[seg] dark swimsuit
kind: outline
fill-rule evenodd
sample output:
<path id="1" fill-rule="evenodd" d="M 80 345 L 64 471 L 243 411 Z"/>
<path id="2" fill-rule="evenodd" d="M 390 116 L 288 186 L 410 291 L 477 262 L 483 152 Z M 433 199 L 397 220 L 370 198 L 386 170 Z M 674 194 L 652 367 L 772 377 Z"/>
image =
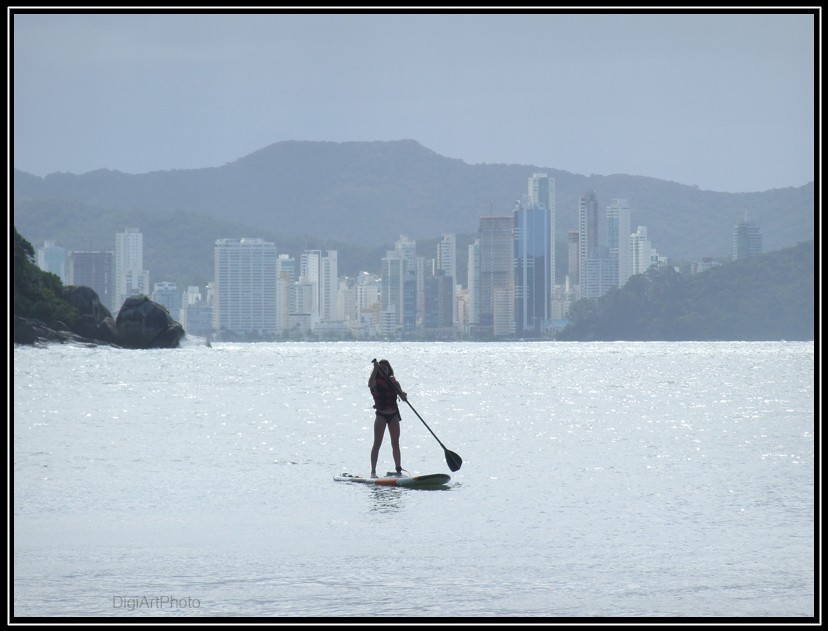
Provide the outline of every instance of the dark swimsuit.
<path id="1" fill-rule="evenodd" d="M 382 413 L 378 411 L 380 409 L 391 407 L 396 407 L 397 391 L 388 382 L 383 379 L 377 379 L 374 386 L 371 390 L 375 403 L 374 407 L 377 411 L 377 416 L 382 417 L 386 422 L 390 422 L 396 418 L 402 420 L 398 410 L 392 413 Z M 393 380 L 395 378 L 389 377 Z"/>
<path id="2" fill-rule="evenodd" d="M 383 418 L 387 422 L 389 422 L 396 419 L 401 421 L 401 418 L 398 412 L 395 412 L 387 414 L 379 412 L 376 412 L 376 415 Z"/>

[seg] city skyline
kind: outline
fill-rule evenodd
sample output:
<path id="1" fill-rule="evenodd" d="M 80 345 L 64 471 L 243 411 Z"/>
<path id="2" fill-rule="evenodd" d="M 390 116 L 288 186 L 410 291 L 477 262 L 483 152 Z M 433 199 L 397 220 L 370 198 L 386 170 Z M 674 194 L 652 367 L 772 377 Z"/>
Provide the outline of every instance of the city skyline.
<path id="1" fill-rule="evenodd" d="M 358 278 L 338 275 L 338 250 L 305 249 L 293 256 L 280 250 L 275 243 L 256 237 L 216 239 L 213 252 L 214 273 L 203 297 L 200 288 L 191 286 L 182 291 L 168 279 L 153 283 L 152 296 L 186 324 L 191 311 L 202 328 L 210 318 L 212 323 L 207 335 L 216 339 L 277 338 L 286 335 L 379 335 L 395 337 L 422 330 L 446 340 L 458 334 L 482 339 L 514 336 L 545 337 L 565 327 L 570 306 L 582 298 L 599 298 L 614 288 L 622 288 L 632 275 L 644 273 L 651 267 L 669 264 L 651 244 L 646 224 L 632 232 L 632 209 L 628 199 L 612 198 L 602 207 L 593 190 L 581 194 L 578 229 L 567 231 L 567 268 L 563 285 L 556 279 L 555 179 L 544 172 L 529 176 L 527 190 L 510 214 L 481 216 L 476 241 L 469 245 L 465 278 L 458 276 L 456 235 L 444 232 L 427 257 L 417 250 L 417 242 L 403 234 L 381 260 L 381 274 L 361 272 Z M 149 294 L 149 270 L 143 269 L 143 235 L 139 228 L 129 227 L 115 234 L 113 311 L 131 295 Z M 745 258 L 762 253 L 760 226 L 746 218 L 733 227 L 733 259 Z M 67 251 L 51 239 L 36 251 L 38 265 L 65 275 Z M 76 254 L 69 251 L 69 276 L 75 276 Z M 110 291 L 99 278 L 90 277 L 105 293 Z M 98 269 L 107 261 L 94 252 Z M 373 283 L 373 301 L 364 290 Z M 699 270 L 709 268 L 709 262 L 699 262 Z"/>

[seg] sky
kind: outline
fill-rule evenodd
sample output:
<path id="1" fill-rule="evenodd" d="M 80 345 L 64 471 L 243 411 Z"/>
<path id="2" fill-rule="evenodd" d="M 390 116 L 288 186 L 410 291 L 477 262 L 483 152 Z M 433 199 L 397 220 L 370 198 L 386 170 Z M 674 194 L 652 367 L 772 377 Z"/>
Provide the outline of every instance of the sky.
<path id="1" fill-rule="evenodd" d="M 13 69 L 8 87 L 14 168 L 39 176 L 62 171 L 79 174 L 103 168 L 132 173 L 222 166 L 279 141 L 386 141 L 412 139 L 438 154 L 467 162 L 530 165 L 585 175 L 635 174 L 722 192 L 752 192 L 801 185 L 814 180 L 816 94 L 821 99 L 814 65 L 818 14 L 786 13 L 775 13 L 549 13 L 370 14 L 364 13 L 151 13 L 7 13 Z"/>

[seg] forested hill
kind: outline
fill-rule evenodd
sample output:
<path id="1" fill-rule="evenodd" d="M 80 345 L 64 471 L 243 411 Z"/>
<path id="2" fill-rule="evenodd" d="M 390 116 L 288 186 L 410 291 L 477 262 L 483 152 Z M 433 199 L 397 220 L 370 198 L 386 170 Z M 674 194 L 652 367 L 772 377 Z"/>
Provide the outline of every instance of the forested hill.
<path id="1" fill-rule="evenodd" d="M 558 340 L 579 341 L 648 340 L 689 341 L 813 340 L 815 315 L 814 284 L 814 241 L 809 241 L 793 247 L 722 265 L 696 275 L 683 275 L 668 267 L 632 277 L 623 288 L 612 291 L 600 299 L 579 301 L 570 310 L 570 324 L 557 336 Z"/>
<path id="2" fill-rule="evenodd" d="M 411 140 L 380 142 L 278 142 L 221 167 L 132 174 L 103 170 L 79 175 L 59 173 L 38 177 L 15 170 L 13 178 L 15 223 L 23 235 L 37 244 L 43 239 L 66 240 L 61 232 L 46 233 L 38 216 L 47 212 L 49 224 L 64 223 L 58 215 L 65 209 L 86 208 L 92 213 L 80 224 L 92 228 L 97 208 L 114 214 L 134 210 L 168 214 L 165 230 L 171 234 L 186 215 L 213 222 L 230 222 L 247 226 L 243 234 L 225 233 L 222 237 L 259 236 L 272 233 L 315 241 L 333 240 L 364 248 L 389 246 L 403 234 L 416 241 L 441 237 L 442 233 L 472 234 L 478 231 L 481 215 L 510 215 L 533 173 L 545 172 L 555 179 L 556 225 L 559 247 L 565 249 L 567 232 L 579 228 L 579 198 L 586 191 L 595 191 L 602 210 L 615 198 L 627 199 L 631 209 L 631 232 L 644 225 L 655 249 L 672 262 L 730 256 L 733 227 L 747 215 L 760 226 L 766 253 L 814 238 L 814 182 L 797 187 L 739 194 L 700 190 L 691 183 L 683 184 L 637 175 L 578 175 L 556 168 L 531 165 L 472 164 L 439 155 Z M 181 235 L 176 235 L 174 248 L 180 248 Z M 64 242 L 62 247 L 80 247 Z"/>

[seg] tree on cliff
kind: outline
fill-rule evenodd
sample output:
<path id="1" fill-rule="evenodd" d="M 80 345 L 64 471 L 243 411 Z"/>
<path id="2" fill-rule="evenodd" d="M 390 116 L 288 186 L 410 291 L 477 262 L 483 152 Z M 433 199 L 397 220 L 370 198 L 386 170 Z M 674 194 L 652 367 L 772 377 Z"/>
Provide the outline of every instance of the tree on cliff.
<path id="1" fill-rule="evenodd" d="M 47 322 L 62 322 L 70 324 L 78 320 L 79 312 L 62 297 L 63 285 L 59 277 L 54 274 L 42 271 L 34 263 L 35 252 L 33 246 L 19 234 L 15 226 L 14 231 L 13 274 L 13 315 L 17 317 L 31 318 Z"/>

